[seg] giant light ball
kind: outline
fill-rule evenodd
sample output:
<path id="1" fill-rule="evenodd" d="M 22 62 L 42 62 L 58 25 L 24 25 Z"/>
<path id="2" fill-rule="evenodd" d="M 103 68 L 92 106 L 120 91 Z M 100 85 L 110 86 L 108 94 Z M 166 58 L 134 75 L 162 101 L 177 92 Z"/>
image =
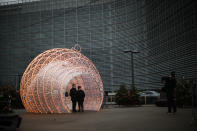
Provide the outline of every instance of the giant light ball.
<path id="1" fill-rule="evenodd" d="M 72 84 L 76 84 L 76 86 L 81 86 L 84 91 L 86 95 L 84 102 L 84 110 L 90 110 L 99 111 L 101 107 L 103 100 L 103 95 L 104 93 L 102 81 L 98 71 L 95 66 L 87 57 L 83 55 L 78 51 L 72 49 L 60 48 L 54 48 L 56 49 L 51 49 L 44 52 L 40 54 L 35 58 L 33 60 L 28 66 L 23 75 L 20 86 L 20 93 L 23 104 L 27 112 L 40 113 L 70 113 L 72 109 L 72 104 L 70 96 L 66 97 L 65 94 L 67 91 L 69 95 L 71 87 L 72 89 Z"/>

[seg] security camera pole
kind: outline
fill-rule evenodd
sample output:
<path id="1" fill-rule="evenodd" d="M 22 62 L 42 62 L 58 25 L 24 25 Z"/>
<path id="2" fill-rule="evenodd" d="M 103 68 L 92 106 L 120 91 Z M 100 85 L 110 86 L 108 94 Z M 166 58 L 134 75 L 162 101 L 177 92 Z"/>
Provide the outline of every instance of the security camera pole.
<path id="1" fill-rule="evenodd" d="M 133 54 L 141 53 L 137 51 L 125 50 L 124 53 L 131 53 L 131 71 L 132 83 L 131 83 L 133 90 L 135 86 L 134 77 L 134 65 Z"/>

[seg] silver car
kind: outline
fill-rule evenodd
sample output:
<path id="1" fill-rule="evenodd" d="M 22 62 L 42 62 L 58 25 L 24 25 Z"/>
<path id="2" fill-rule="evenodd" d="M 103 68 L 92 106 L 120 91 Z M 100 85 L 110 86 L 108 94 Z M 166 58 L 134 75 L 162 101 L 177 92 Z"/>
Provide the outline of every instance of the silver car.
<path id="1" fill-rule="evenodd" d="M 148 96 L 149 97 L 160 97 L 160 93 L 159 93 L 155 91 L 143 91 L 138 94 L 142 97 Z"/>

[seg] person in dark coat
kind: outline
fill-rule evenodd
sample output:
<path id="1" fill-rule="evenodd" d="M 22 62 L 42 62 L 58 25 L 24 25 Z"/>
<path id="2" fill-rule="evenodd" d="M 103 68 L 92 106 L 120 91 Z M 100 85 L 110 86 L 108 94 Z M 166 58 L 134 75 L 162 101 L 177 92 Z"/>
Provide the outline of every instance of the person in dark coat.
<path id="1" fill-rule="evenodd" d="M 83 103 L 84 103 L 85 93 L 81 88 L 81 86 L 78 86 L 77 97 L 78 105 L 79 109 L 78 112 L 82 111 L 83 112 L 84 112 L 84 108 Z"/>
<path id="2" fill-rule="evenodd" d="M 166 81 L 166 84 L 165 84 L 167 91 L 168 106 L 168 113 L 171 113 L 171 109 L 173 109 L 173 113 L 176 113 L 177 112 L 175 100 L 175 96 L 176 82 L 177 84 L 175 76 L 175 72 L 171 72 L 171 76 L 170 74 L 169 77 Z"/>
<path id="3" fill-rule="evenodd" d="M 76 112 L 76 106 L 77 98 L 77 94 L 76 85 L 74 84 L 72 84 L 72 89 L 71 87 L 70 93 L 72 104 L 72 112 Z"/>

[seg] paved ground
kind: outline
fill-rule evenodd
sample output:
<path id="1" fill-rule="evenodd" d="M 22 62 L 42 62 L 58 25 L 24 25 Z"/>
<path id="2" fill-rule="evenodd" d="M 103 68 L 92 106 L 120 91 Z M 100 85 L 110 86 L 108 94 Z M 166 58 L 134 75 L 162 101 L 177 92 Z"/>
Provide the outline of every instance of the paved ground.
<path id="1" fill-rule="evenodd" d="M 34 114 L 23 112 L 20 113 L 23 119 L 21 126 L 19 131 L 148 131 L 187 131 L 197 131 L 197 123 L 192 126 L 190 124 L 192 119 L 191 114 L 191 109 L 179 109 L 177 115 L 167 115 L 166 112 L 167 108 L 150 106 L 145 107 L 120 108 L 105 109 L 99 112 L 89 112 L 70 114 L 41 114 L 43 115 L 38 114 Z"/>

